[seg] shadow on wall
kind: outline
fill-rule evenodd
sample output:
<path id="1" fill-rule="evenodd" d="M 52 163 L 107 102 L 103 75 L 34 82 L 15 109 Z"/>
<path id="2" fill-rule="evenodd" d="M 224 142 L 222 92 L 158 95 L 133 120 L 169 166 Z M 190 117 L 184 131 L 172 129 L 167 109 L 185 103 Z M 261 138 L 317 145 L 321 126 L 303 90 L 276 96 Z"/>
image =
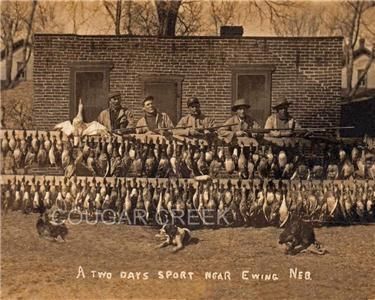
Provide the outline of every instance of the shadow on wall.
<path id="1" fill-rule="evenodd" d="M 365 100 L 351 103 L 346 103 L 342 105 L 341 122 L 341 126 L 354 126 L 356 129 L 345 130 L 341 130 L 340 135 L 343 137 L 362 137 L 366 134 L 371 137 L 375 137 L 375 95 Z"/>
<path id="2" fill-rule="evenodd" d="M 4 110 L 3 115 L 3 124 L 5 128 L 20 129 L 33 129 L 32 120 L 32 112 L 33 90 L 33 85 L 31 81 L 25 81 L 18 84 L 14 89 L 1 90 L 1 105 Z"/>

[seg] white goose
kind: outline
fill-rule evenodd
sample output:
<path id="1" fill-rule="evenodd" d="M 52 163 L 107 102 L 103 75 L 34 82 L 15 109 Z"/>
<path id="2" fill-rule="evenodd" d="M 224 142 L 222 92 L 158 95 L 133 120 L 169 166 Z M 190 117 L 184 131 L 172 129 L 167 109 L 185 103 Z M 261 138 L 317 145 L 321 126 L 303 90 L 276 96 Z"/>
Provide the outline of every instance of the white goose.
<path id="1" fill-rule="evenodd" d="M 103 125 L 96 121 L 88 123 L 83 123 L 83 106 L 82 101 L 80 98 L 78 108 L 78 112 L 76 116 L 72 121 L 65 121 L 58 124 L 53 128 L 56 130 L 60 130 L 67 136 L 74 135 L 74 145 L 77 146 L 79 141 L 79 138 L 86 135 L 90 136 L 93 135 L 104 135 L 108 134 L 107 128 Z"/>

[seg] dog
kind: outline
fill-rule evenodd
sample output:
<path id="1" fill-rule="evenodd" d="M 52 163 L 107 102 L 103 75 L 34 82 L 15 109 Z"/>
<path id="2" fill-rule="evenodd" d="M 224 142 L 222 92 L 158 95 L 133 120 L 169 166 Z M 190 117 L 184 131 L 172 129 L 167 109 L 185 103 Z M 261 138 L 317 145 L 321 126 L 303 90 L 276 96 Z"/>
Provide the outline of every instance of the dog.
<path id="1" fill-rule="evenodd" d="M 320 255 L 328 253 L 316 239 L 314 229 L 311 223 L 305 221 L 297 215 L 291 215 L 285 227 L 284 231 L 280 234 L 279 239 L 279 244 L 284 244 L 287 246 L 285 254 L 291 255 L 295 255 L 301 252 L 305 252 L 307 250 L 315 254 L 320 254 Z"/>
<path id="2" fill-rule="evenodd" d="M 40 237 L 53 241 L 58 241 L 59 236 L 65 243 L 65 238 L 68 233 L 68 229 L 64 223 L 58 224 L 50 221 L 47 213 L 45 213 L 40 215 L 36 224 L 37 231 Z"/>
<path id="3" fill-rule="evenodd" d="M 187 244 L 192 243 L 197 243 L 197 239 L 192 238 L 190 230 L 186 228 L 182 228 L 177 226 L 173 224 L 164 224 L 157 235 L 155 236 L 163 240 L 163 242 L 157 246 L 157 248 L 161 248 L 165 247 L 169 245 L 173 245 L 176 247 L 173 247 L 173 252 L 176 252 L 184 248 Z"/>

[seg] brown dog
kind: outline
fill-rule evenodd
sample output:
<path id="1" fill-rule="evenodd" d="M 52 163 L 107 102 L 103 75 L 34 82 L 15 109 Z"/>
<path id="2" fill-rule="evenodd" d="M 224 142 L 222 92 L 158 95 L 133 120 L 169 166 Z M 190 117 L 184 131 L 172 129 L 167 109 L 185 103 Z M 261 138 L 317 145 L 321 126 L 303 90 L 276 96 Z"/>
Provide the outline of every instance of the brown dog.
<path id="1" fill-rule="evenodd" d="M 279 244 L 285 244 L 287 247 L 286 254 L 293 255 L 297 254 L 306 250 L 308 250 L 313 253 L 321 255 L 327 253 L 327 252 L 316 239 L 314 230 L 312 225 L 310 222 L 306 222 L 300 217 L 296 215 L 292 215 L 288 221 L 283 232 L 279 235 Z"/>
<path id="2" fill-rule="evenodd" d="M 175 247 L 173 247 L 173 252 L 176 252 L 184 248 L 184 246 L 188 244 L 192 239 L 191 237 L 191 233 L 190 229 L 177 227 L 176 225 L 170 224 L 165 224 L 160 230 L 159 234 L 155 235 L 165 241 L 162 242 L 162 243 L 157 246 L 157 248 L 161 248 L 165 247 L 169 245 L 175 245 Z"/>

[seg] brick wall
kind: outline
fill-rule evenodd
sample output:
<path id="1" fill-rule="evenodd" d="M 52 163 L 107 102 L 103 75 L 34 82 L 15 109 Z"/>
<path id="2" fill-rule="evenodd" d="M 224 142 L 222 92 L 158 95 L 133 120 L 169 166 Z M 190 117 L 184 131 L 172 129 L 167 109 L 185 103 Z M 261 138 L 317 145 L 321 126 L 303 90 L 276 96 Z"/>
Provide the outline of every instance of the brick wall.
<path id="1" fill-rule="evenodd" d="M 276 103 L 285 96 L 295 101 L 290 110 L 303 126 L 339 126 L 340 107 L 342 37 L 301 38 L 256 37 L 230 38 L 206 37 L 172 38 L 112 36 L 88 36 L 36 34 L 35 39 L 33 122 L 37 128 L 48 129 L 58 122 L 69 119 L 70 87 L 70 62 L 81 61 L 112 61 L 114 66 L 110 73 L 110 90 L 121 90 L 123 99 L 138 119 L 141 115 L 141 98 L 143 94 L 142 76 L 155 74 L 177 76 L 183 76 L 182 89 L 182 115 L 186 114 L 186 102 L 189 97 L 196 96 L 201 99 L 203 111 L 210 116 L 214 116 L 218 123 L 223 122 L 229 116 L 232 96 L 232 67 L 243 65 L 273 64 L 276 68 L 272 75 L 272 104 Z"/>

